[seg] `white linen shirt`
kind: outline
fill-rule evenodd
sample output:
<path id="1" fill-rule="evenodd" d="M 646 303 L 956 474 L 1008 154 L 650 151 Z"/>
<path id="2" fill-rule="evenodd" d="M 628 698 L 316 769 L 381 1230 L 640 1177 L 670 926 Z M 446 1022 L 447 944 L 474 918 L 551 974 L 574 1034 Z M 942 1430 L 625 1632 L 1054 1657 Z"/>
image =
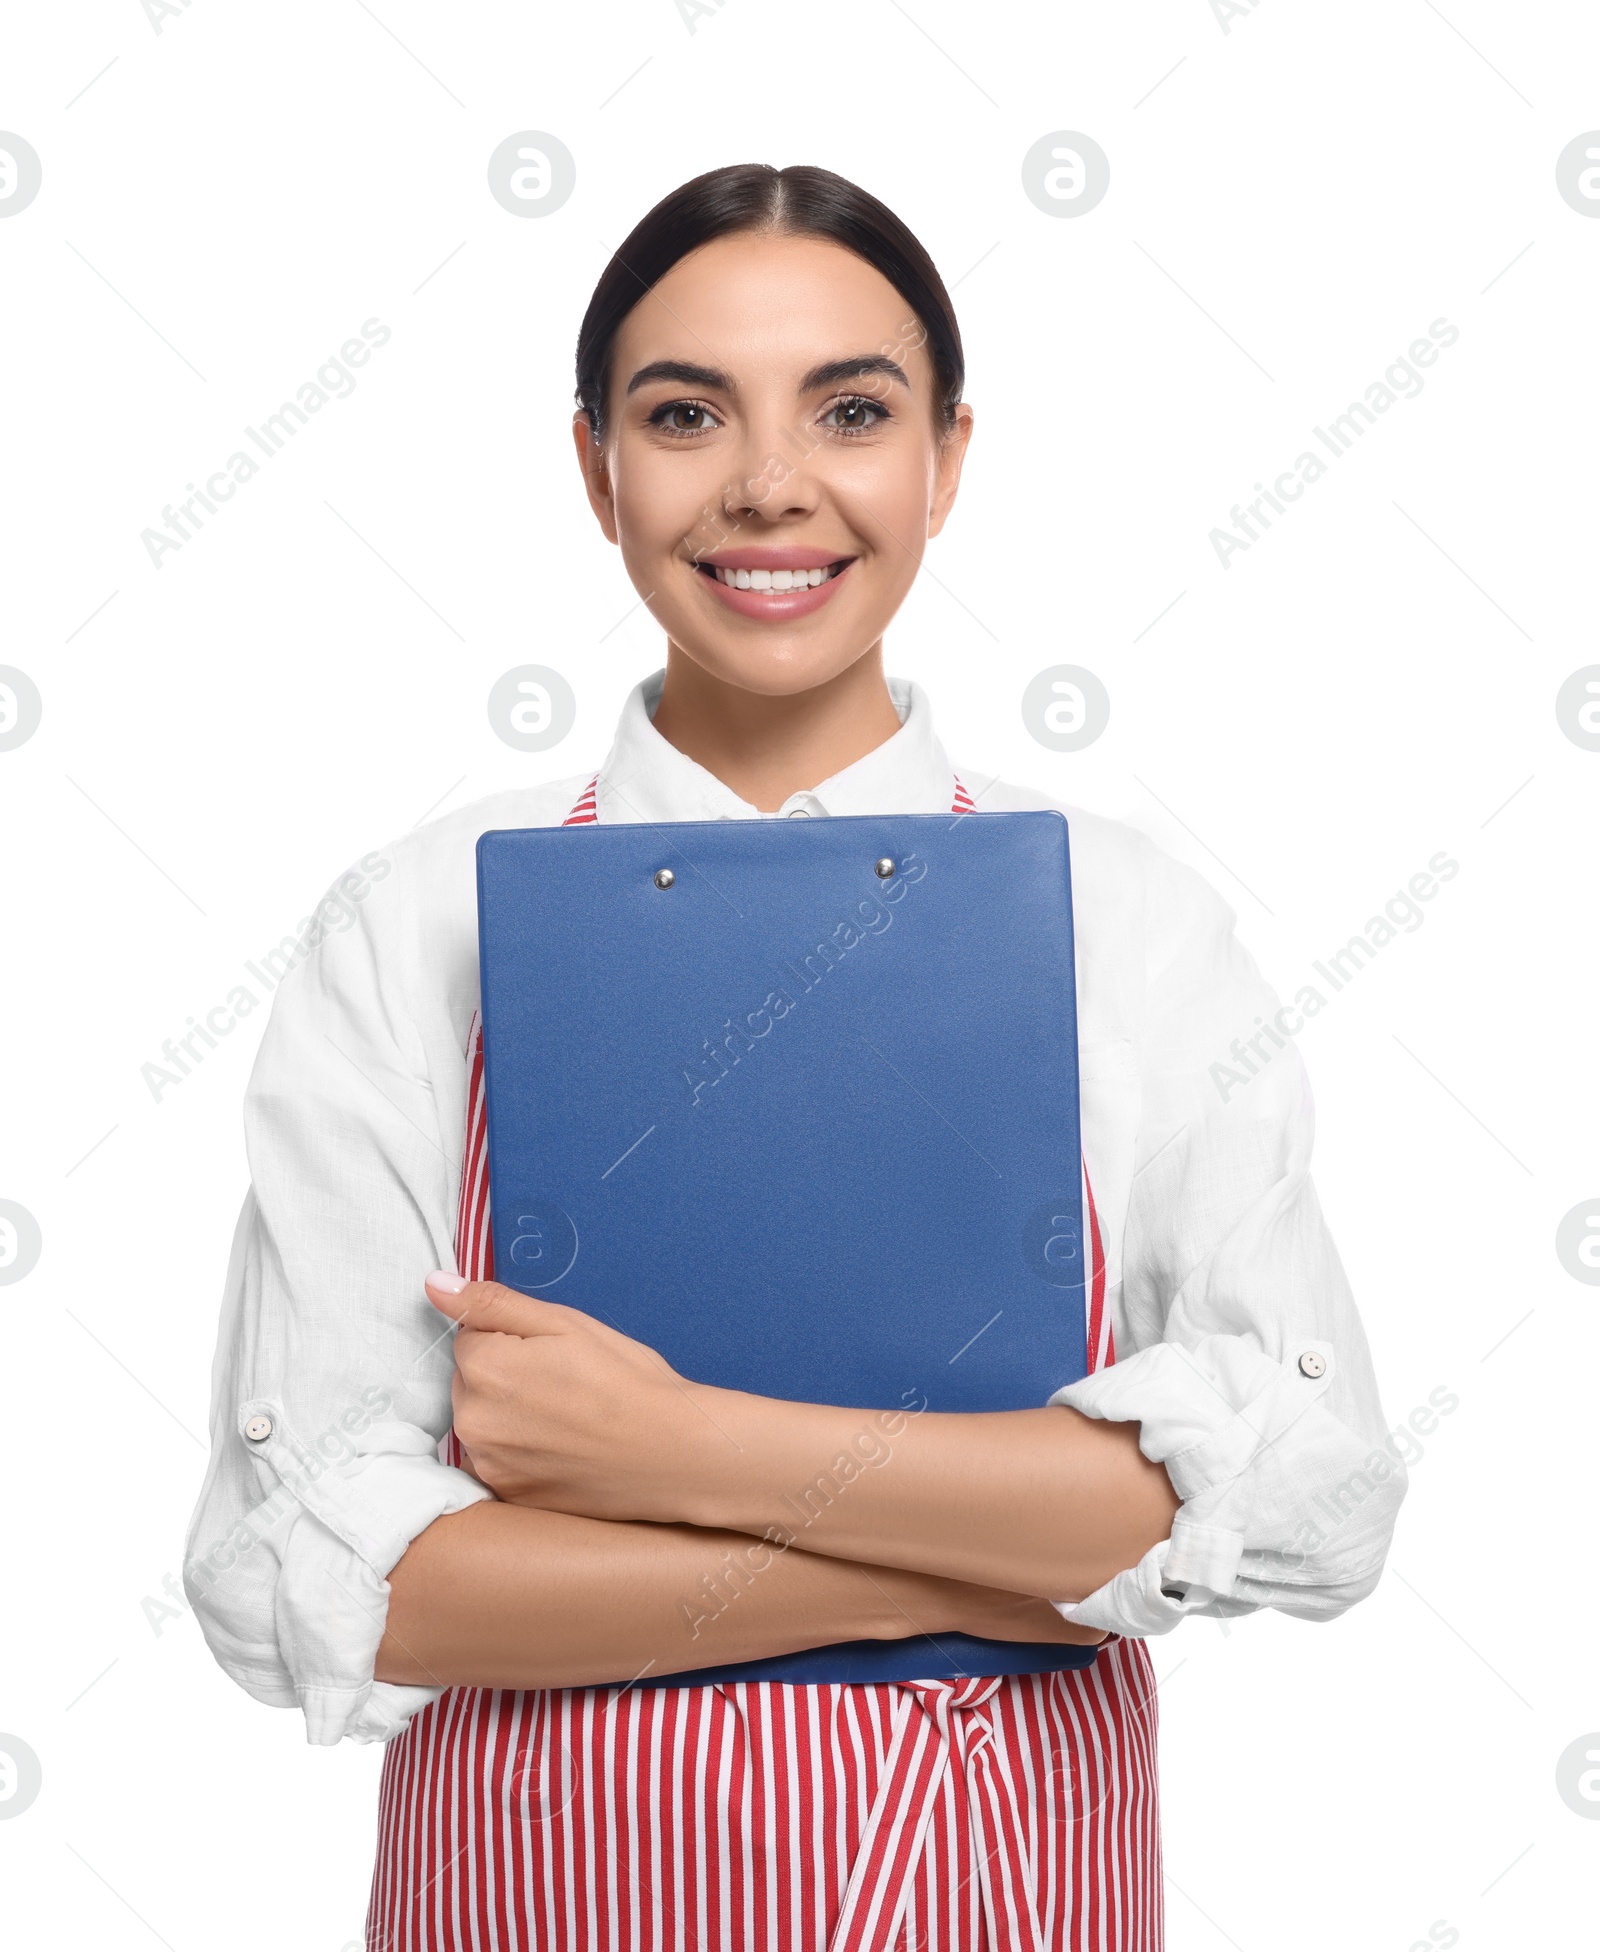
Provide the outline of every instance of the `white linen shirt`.
<path id="1" fill-rule="evenodd" d="M 217 1660 L 254 1697 L 303 1710 L 310 1742 L 385 1741 L 442 1691 L 374 1681 L 393 1565 L 429 1523 L 490 1494 L 436 1454 L 451 1417 L 452 1343 L 421 1287 L 430 1268 L 451 1266 L 465 1123 L 468 1033 L 478 1000 L 474 843 L 486 829 L 560 824 L 589 780 L 584 774 L 487 798 L 414 830 L 338 879 L 299 941 L 292 941 L 244 1105 L 250 1180 L 230 1259 L 213 1377 L 212 1456 L 185 1550 L 185 1587 Z M 1233 933 L 1235 914 L 1202 878 L 1129 827 L 1065 806 L 1069 824 L 1076 940 L 1083 1148 L 1104 1237 L 1107 1295 L 1119 1361 L 1049 1398 L 1099 1418 L 1138 1421 L 1144 1454 L 1165 1464 L 1182 1503 L 1170 1539 L 1064 1616 L 1130 1636 L 1164 1633 L 1189 1611 L 1229 1617 L 1267 1606 L 1309 1618 L 1332 1618 L 1377 1584 L 1406 1477 L 1387 1435 L 1363 1329 L 1308 1176 L 1314 1113 L 1296 1048 L 1257 1042 L 1257 1072 L 1244 1087 L 1214 1085 L 1210 1069 L 1271 1022 L 1278 1001 Z M 765 816 L 664 739 L 650 723 L 663 672 L 634 687 L 597 780 L 599 822 L 949 812 L 954 779 L 920 686 L 890 679 L 901 729 L 865 757 Z M 1052 807 L 1045 795 L 959 768 L 980 811 Z"/>

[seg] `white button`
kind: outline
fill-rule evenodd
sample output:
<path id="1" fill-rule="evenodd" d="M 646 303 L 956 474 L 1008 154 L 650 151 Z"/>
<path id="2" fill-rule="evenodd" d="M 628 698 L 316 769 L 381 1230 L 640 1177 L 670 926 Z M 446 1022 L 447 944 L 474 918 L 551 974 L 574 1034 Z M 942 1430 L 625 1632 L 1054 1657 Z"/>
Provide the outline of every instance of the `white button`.
<path id="1" fill-rule="evenodd" d="M 1324 1375 L 1327 1366 L 1325 1358 L 1316 1350 L 1308 1350 L 1301 1355 L 1298 1361 L 1298 1367 L 1301 1374 L 1309 1379 L 1317 1379 Z"/>
<path id="2" fill-rule="evenodd" d="M 809 809 L 802 807 L 797 807 L 790 810 L 788 817 L 792 818 L 801 817 L 810 817 Z"/>
<path id="3" fill-rule="evenodd" d="M 261 1442 L 272 1436 L 274 1427 L 271 1419 L 264 1415 L 257 1415 L 248 1420 L 243 1428 L 243 1433 L 247 1439 L 253 1443 Z"/>

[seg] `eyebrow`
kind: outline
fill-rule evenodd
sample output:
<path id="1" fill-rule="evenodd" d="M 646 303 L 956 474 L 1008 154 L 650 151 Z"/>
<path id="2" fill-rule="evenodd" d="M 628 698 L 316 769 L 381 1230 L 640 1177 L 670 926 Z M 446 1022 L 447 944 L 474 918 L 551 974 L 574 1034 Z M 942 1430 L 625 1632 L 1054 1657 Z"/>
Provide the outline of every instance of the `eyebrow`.
<path id="1" fill-rule="evenodd" d="M 803 393 L 829 386 L 841 380 L 877 374 L 893 379 L 909 390 L 911 382 L 899 364 L 885 355 L 861 355 L 825 363 L 814 368 L 803 377 L 799 390 Z"/>
<path id="2" fill-rule="evenodd" d="M 885 355 L 865 354 L 822 363 L 802 376 L 798 391 L 805 394 L 847 379 L 876 374 L 892 379 L 909 390 L 910 382 L 901 366 Z M 721 370 L 688 362 L 660 359 L 638 369 L 628 382 L 626 393 L 630 395 L 643 386 L 658 382 L 671 382 L 731 393 L 737 390 L 734 380 Z"/>
<path id="3" fill-rule="evenodd" d="M 697 386 L 710 390 L 732 391 L 733 383 L 727 375 L 716 369 L 682 361 L 659 360 L 647 364 L 636 371 L 629 381 L 626 391 L 629 395 L 646 385 L 657 382 L 669 382 Z"/>

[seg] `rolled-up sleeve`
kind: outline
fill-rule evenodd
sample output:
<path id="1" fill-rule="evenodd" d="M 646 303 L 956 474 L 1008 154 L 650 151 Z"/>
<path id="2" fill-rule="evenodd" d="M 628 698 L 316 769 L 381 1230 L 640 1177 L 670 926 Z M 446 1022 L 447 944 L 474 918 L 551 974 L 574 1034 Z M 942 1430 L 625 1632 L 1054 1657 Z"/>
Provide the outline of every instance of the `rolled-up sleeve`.
<path id="1" fill-rule="evenodd" d="M 1234 914 L 1201 877 L 1150 848 L 1145 923 L 1149 971 L 1139 1029 L 1141 1114 L 1122 1250 L 1122 1320 L 1130 1342 L 1118 1361 L 1050 1398 L 1095 1417 L 1139 1423 L 1143 1454 L 1165 1465 L 1181 1504 L 1170 1538 L 1084 1601 L 1058 1608 L 1067 1618 L 1127 1635 L 1161 1634 L 1190 1611 L 1225 1618 L 1269 1606 L 1308 1619 L 1330 1619 L 1374 1589 L 1406 1486 L 1404 1464 L 1386 1429 L 1363 1325 L 1308 1174 L 1315 1116 L 1295 1038 L 1326 999 L 1306 990 L 1282 1005 L 1234 934 Z"/>
<path id="2" fill-rule="evenodd" d="M 233 1242 L 212 1381 L 211 1460 L 185 1549 L 184 1585 L 213 1653 L 228 1674 L 260 1701 L 302 1709 L 310 1742 L 385 1741 L 440 1691 L 375 1682 L 373 1670 L 389 1599 L 387 1575 L 414 1537 L 439 1517 L 491 1495 L 472 1477 L 439 1461 L 436 1445 L 450 1422 L 451 1341 L 420 1285 L 430 1267 L 453 1265 L 451 1232 L 460 1142 L 445 1135 L 398 970 L 403 888 L 393 861 L 371 855 L 339 883 L 344 902 L 327 901 L 280 982 L 248 1091 L 244 1118 L 251 1183 Z"/>

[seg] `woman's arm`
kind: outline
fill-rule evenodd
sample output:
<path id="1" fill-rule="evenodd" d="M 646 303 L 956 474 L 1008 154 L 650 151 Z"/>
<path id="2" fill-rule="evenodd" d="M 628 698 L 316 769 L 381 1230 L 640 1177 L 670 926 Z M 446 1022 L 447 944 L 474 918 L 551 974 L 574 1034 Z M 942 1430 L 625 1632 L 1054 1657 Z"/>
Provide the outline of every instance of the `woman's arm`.
<path id="1" fill-rule="evenodd" d="M 611 1522 L 484 1502 L 438 1520 L 417 1537 L 391 1572 L 387 1625 L 377 1658 L 376 1679 L 404 1685 L 533 1688 L 605 1684 L 782 1654 L 843 1640 L 912 1638 L 957 1632 L 1061 1644 L 1093 1644 L 1104 1635 L 1069 1624 L 1041 1600 L 886 1567 L 813 1556 L 745 1535 L 674 1525 Z"/>
<path id="2" fill-rule="evenodd" d="M 601 1518 L 679 1523 L 783 1537 L 810 1552 L 931 1574 L 1064 1602 L 1083 1599 L 1167 1537 L 1179 1502 L 1164 1469 L 1141 1455 L 1136 1425 L 1101 1422 L 1064 1407 L 975 1415 L 865 1411 L 787 1402 L 689 1383 L 652 1350 L 575 1310 L 446 1275 L 429 1280 L 435 1305 L 465 1324 L 455 1343 L 454 1425 L 478 1475 L 508 1502 Z"/>
<path id="3" fill-rule="evenodd" d="M 860 1559 L 1020 1590 L 1048 1600 L 1078 1601 L 1132 1565 L 1169 1533 L 1180 1502 L 1163 1468 L 1141 1455 L 1138 1425 L 1104 1423 L 1060 1407 L 987 1414 L 905 1415 L 902 1429 L 890 1437 L 872 1414 L 718 1390 L 712 1412 L 740 1451 L 709 1445 L 679 1458 L 672 1495 L 691 1522 L 748 1531 L 784 1523 L 794 1534 L 794 1543 L 814 1553 Z"/>

